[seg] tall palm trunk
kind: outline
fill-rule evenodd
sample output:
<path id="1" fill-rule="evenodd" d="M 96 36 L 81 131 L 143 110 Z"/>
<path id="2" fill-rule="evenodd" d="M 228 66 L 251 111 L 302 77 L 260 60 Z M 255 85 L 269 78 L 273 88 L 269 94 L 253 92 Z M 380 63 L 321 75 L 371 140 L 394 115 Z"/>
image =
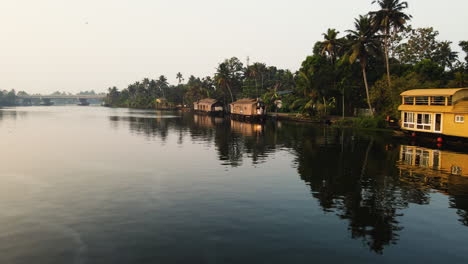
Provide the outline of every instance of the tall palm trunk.
<path id="1" fill-rule="evenodd" d="M 371 103 L 370 98 L 368 83 L 367 79 L 366 66 L 365 64 L 361 63 L 362 70 L 364 83 L 365 85 L 367 100 L 368 106 L 371 113 L 371 116 L 374 116 L 374 114 Z"/>
<path id="2" fill-rule="evenodd" d="M 261 91 L 263 91 L 264 83 L 264 77 L 262 73 L 261 75 Z M 257 96 L 258 98 L 258 95 Z"/>
<path id="3" fill-rule="evenodd" d="M 387 75 L 388 87 L 389 87 L 392 98 L 393 98 L 393 94 L 391 88 L 391 78 L 390 74 L 389 57 L 389 42 L 388 44 L 389 38 L 389 31 L 387 28 L 385 31 L 384 43 L 384 47 L 385 59 Z"/>
<path id="4" fill-rule="evenodd" d="M 345 119 L 345 90 L 343 86 L 342 97 L 342 119 Z"/>
<path id="5" fill-rule="evenodd" d="M 226 82 L 226 87 L 227 87 L 230 94 L 231 100 L 231 102 L 234 102 L 234 100 L 232 92 L 229 84 L 227 83 Z"/>
<path id="6" fill-rule="evenodd" d="M 258 97 L 258 89 L 257 78 L 255 78 L 255 83 L 256 93 L 256 97 Z"/>
<path id="7" fill-rule="evenodd" d="M 323 99 L 324 109 L 324 113 L 326 117 L 327 115 L 327 105 L 326 100 L 324 95 L 322 99 Z"/>
<path id="8" fill-rule="evenodd" d="M 368 145 L 364 159 L 362 167 L 360 176 L 360 180 L 362 181 L 366 171 L 367 167 L 368 160 L 369 154 L 373 144 L 374 139 L 371 136 L 371 139 Z"/>

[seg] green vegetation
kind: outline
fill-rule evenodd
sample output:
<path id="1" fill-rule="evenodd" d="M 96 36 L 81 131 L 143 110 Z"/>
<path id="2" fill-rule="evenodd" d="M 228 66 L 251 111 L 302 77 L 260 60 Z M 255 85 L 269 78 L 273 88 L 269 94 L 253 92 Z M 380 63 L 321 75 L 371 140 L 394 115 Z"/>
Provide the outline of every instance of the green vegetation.
<path id="1" fill-rule="evenodd" d="M 16 103 L 16 94 L 15 90 L 7 91 L 1 91 L 0 89 L 0 107 L 3 106 L 14 106 Z"/>
<path id="2" fill-rule="evenodd" d="M 383 116 L 379 116 L 377 117 L 364 117 L 350 118 L 339 120 L 336 121 L 333 125 L 333 127 L 341 128 L 346 127 L 356 128 L 373 129 L 383 129 L 387 128 L 387 124 Z"/>
<path id="3" fill-rule="evenodd" d="M 22 101 L 20 97 L 27 96 L 31 95 L 23 91 L 15 92 L 15 90 L 5 91 L 7 90 L 1 91 L 0 89 L 0 107 L 5 106 L 29 105 L 39 105 L 41 100 L 37 99 L 29 100 L 27 105 Z M 56 91 L 50 94 L 44 95 L 46 96 L 50 95 L 57 96 L 62 96 L 85 95 L 98 95 L 93 89 L 89 91 L 82 91 L 76 94 L 68 93 L 70 92 L 64 92 Z M 54 99 L 55 104 L 76 104 L 76 99 Z M 92 103 L 99 103 L 100 101 L 94 99 L 90 99 L 90 101 L 96 100 Z M 41 94 L 33 94 L 35 97 Z M 105 94 L 100 94 L 101 96 Z"/>
<path id="4" fill-rule="evenodd" d="M 243 97 L 260 98 L 265 102 L 268 111 L 297 113 L 314 118 L 322 118 L 330 115 L 355 116 L 365 108 L 372 119 L 353 119 L 352 125 L 380 127 L 381 120 L 388 116 L 395 118 L 399 117 L 397 108 L 401 101 L 399 94 L 407 89 L 428 88 L 451 88 L 468 86 L 468 41 L 462 41 L 458 44 L 467 55 L 461 60 L 458 53 L 452 50 L 452 41 L 438 40 L 439 32 L 431 27 L 425 28 L 412 28 L 409 23 L 413 17 L 407 13 L 408 3 L 400 0 L 377 0 L 372 2 L 374 10 L 360 16 L 354 21 L 354 27 L 343 34 L 331 27 L 323 35 L 323 39 L 314 44 L 311 54 L 304 59 L 298 71 L 294 72 L 257 62 L 245 65 L 237 58 L 229 58 L 218 64 L 215 75 L 202 78 L 191 76 L 186 80 L 180 72 L 175 76 L 179 82 L 175 85 L 170 85 L 164 75 L 155 80 L 146 79 L 135 83 L 120 91 L 115 87 L 110 88 L 106 101 L 107 105 L 119 107 L 153 108 L 157 98 L 164 98 L 176 105 L 191 106 L 193 102 L 199 99 L 209 97 L 228 103 Z"/>

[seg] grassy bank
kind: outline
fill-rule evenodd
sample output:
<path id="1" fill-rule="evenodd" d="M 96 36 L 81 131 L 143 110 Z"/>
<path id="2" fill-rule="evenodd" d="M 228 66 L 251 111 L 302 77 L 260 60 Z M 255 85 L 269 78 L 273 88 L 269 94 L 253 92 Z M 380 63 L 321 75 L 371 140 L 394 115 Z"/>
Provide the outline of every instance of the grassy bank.
<path id="1" fill-rule="evenodd" d="M 348 118 L 336 120 L 333 122 L 332 126 L 338 128 L 347 128 L 366 129 L 385 130 L 389 130 L 393 129 L 388 125 L 388 123 L 383 117 L 379 116 L 375 117 L 364 117 Z"/>

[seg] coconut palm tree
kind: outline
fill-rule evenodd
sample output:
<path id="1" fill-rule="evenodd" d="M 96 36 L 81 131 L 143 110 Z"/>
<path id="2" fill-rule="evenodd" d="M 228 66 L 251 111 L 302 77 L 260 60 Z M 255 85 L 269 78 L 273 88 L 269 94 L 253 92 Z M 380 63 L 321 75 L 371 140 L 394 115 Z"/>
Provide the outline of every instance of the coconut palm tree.
<path id="1" fill-rule="evenodd" d="M 176 76 L 176 79 L 178 79 L 179 86 L 184 79 L 183 76 L 181 72 L 178 72 Z"/>
<path id="2" fill-rule="evenodd" d="M 234 101 L 234 97 L 239 93 L 242 81 L 244 70 L 243 65 L 237 57 L 232 57 L 219 64 L 217 71 L 215 75 L 215 83 L 221 88 L 228 91 L 230 95 L 232 103 Z"/>
<path id="3" fill-rule="evenodd" d="M 217 72 L 215 76 L 215 80 L 218 85 L 224 89 L 228 90 L 229 93 L 231 98 L 231 102 L 234 102 L 234 98 L 231 87 L 231 83 L 230 72 L 227 64 L 225 63 L 221 63 L 218 67 Z"/>
<path id="4" fill-rule="evenodd" d="M 333 90 L 337 89 L 336 88 L 336 66 L 335 68 L 336 59 L 343 46 L 343 39 L 339 38 L 337 38 L 340 32 L 335 29 L 328 29 L 327 32 L 322 34 L 324 38 L 324 39 L 320 44 L 322 51 L 321 49 L 321 54 L 324 55 L 328 55 L 330 59 L 333 66 Z M 344 89 L 343 87 L 342 93 L 343 111 L 343 116 L 344 114 Z M 325 102 L 324 105 L 326 105 Z"/>
<path id="5" fill-rule="evenodd" d="M 255 85 L 256 97 L 260 96 L 259 95 L 259 94 L 263 93 L 264 83 L 264 78 L 267 71 L 267 68 L 265 64 L 257 62 L 252 65 L 247 67 L 247 75 L 252 78 L 254 79 Z M 258 85 L 258 81 L 259 77 L 261 81 L 260 93 L 259 92 Z"/>
<path id="6" fill-rule="evenodd" d="M 331 58 L 332 64 L 334 64 L 337 56 L 338 50 L 340 48 L 341 44 L 341 40 L 337 38 L 339 32 L 335 30 L 337 29 L 328 29 L 327 32 L 322 34 L 324 38 L 324 39 L 321 43 L 322 49 L 321 54 L 324 55 L 329 54 L 327 55 Z"/>
<path id="7" fill-rule="evenodd" d="M 365 85 L 367 100 L 368 105 L 372 115 L 374 114 L 370 99 L 366 68 L 368 63 L 368 60 L 370 56 L 376 55 L 380 52 L 381 40 L 380 36 L 377 35 L 373 29 L 370 17 L 366 15 L 364 16 L 360 15 L 359 18 L 355 19 L 355 30 L 347 30 L 348 36 L 347 35 L 348 45 L 348 57 L 351 64 L 358 60 L 360 65 L 362 69 L 363 79 Z"/>
<path id="8" fill-rule="evenodd" d="M 456 52 L 452 51 L 451 46 L 452 42 L 450 41 L 442 41 L 439 45 L 439 50 L 440 58 L 438 58 L 442 67 L 444 68 L 448 67 L 449 69 L 453 71 L 454 69 L 453 65 L 458 59 L 458 52 Z"/>
<path id="9" fill-rule="evenodd" d="M 411 20 L 412 16 L 405 13 L 403 11 L 408 8 L 408 4 L 406 1 L 400 2 L 400 0 L 375 0 L 371 3 L 376 3 L 380 6 L 380 10 L 369 13 L 372 18 L 373 24 L 376 30 L 380 30 L 383 34 L 384 40 L 384 51 L 388 85 L 390 88 L 391 82 L 389 63 L 389 42 L 391 34 L 397 34 L 401 30 L 405 28 L 405 23 Z"/>
<path id="10" fill-rule="evenodd" d="M 165 99 L 166 95 L 165 91 L 169 84 L 166 77 L 163 75 L 161 75 L 156 82 L 161 92 L 163 97 L 164 97 Z"/>

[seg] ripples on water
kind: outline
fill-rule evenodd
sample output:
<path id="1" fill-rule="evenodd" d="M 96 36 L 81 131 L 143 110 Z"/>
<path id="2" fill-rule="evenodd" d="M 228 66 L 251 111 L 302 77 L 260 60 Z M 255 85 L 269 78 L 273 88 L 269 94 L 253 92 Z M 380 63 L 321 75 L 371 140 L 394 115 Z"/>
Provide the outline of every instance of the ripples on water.
<path id="1" fill-rule="evenodd" d="M 468 237 L 468 154 L 442 149 L 413 146 L 382 134 L 373 134 L 284 122 L 271 122 L 261 125 L 205 116 L 164 112 L 90 107 L 31 107 L 0 110 L 0 200 L 0 263 L 300 263 L 319 262 L 336 263 L 415 262 L 434 263 L 445 262 L 462 263 L 467 261 L 465 250 Z"/>

